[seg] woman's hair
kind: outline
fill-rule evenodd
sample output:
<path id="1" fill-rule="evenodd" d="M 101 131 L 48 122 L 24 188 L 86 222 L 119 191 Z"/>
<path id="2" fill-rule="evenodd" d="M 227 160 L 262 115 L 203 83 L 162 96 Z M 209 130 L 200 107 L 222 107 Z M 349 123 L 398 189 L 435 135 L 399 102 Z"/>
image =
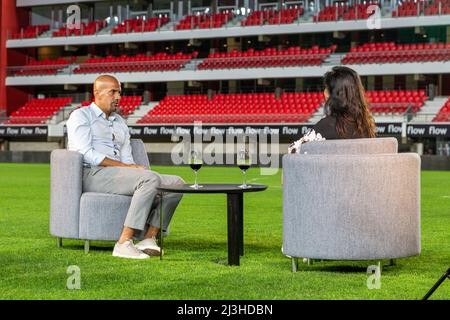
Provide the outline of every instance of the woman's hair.
<path id="1" fill-rule="evenodd" d="M 344 138 L 352 138 L 352 134 L 357 137 L 375 137 L 376 133 L 374 121 L 370 113 L 364 90 L 359 75 L 353 70 L 347 67 L 341 66 L 336 66 L 324 75 L 324 85 L 328 92 L 329 96 L 325 103 L 325 107 L 329 115 L 336 117 L 336 131 Z M 355 128 L 352 130 L 348 129 Z"/>

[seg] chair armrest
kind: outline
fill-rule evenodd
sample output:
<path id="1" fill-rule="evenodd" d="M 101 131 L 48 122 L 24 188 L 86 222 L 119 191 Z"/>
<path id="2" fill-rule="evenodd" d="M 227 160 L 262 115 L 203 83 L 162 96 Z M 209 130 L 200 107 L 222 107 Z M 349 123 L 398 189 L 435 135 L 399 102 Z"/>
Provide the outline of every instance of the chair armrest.
<path id="1" fill-rule="evenodd" d="M 82 190 L 83 164 L 83 156 L 78 152 L 59 149 L 51 152 L 51 179 L 50 202 L 50 232 L 53 236 L 68 238 L 78 238 L 79 234 L 79 223 L 80 201 Z"/>

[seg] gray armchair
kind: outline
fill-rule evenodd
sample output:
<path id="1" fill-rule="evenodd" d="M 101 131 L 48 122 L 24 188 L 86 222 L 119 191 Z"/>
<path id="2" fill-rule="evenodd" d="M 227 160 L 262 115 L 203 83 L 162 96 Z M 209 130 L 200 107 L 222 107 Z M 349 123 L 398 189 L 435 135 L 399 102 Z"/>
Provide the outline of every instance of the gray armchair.
<path id="1" fill-rule="evenodd" d="M 292 154 L 283 156 L 283 252 L 292 258 L 292 270 L 296 272 L 299 258 L 333 260 L 373 260 L 394 259 L 418 255 L 420 251 L 420 156 L 411 153 L 397 154 L 397 139 L 389 138 L 337 140 L 307 143 L 302 146 L 300 154 Z"/>
<path id="2" fill-rule="evenodd" d="M 88 192 L 83 192 L 82 188 L 83 166 L 81 153 L 61 149 L 52 151 L 51 158 L 50 228 L 50 233 L 57 238 L 58 247 L 62 245 L 62 238 L 85 239 L 85 252 L 89 252 L 89 240 L 117 240 L 120 236 L 129 206 L 131 202 L 131 197 L 119 195 Z M 146 167 L 150 165 L 142 140 L 131 139 L 132 154 L 136 163 Z"/>

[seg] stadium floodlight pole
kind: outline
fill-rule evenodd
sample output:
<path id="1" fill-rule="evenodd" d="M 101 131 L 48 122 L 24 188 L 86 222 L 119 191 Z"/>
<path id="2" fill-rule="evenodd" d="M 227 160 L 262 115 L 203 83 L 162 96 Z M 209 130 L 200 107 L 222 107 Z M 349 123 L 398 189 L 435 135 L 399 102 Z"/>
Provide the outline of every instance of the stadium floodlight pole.
<path id="1" fill-rule="evenodd" d="M 423 300 L 428 300 L 428 299 L 435 291 L 444 281 L 447 277 L 450 281 L 450 267 L 442 276 L 434 285 L 427 293 L 422 299 Z"/>

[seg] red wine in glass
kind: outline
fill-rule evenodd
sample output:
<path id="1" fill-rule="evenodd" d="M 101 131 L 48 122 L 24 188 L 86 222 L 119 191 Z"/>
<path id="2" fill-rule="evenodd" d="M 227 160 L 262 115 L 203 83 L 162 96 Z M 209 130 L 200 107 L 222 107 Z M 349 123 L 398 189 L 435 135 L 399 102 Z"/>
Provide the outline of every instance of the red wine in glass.
<path id="1" fill-rule="evenodd" d="M 190 159 L 190 163 L 189 163 L 192 170 L 194 170 L 195 178 L 195 180 L 194 185 L 191 185 L 192 188 L 197 189 L 201 187 L 203 187 L 197 183 L 198 171 L 202 166 L 203 162 L 201 153 L 195 150 L 191 150 Z"/>
<path id="2" fill-rule="evenodd" d="M 251 162 L 250 156 L 247 150 L 241 150 L 238 155 L 237 164 L 243 174 L 243 183 L 238 187 L 245 189 L 245 188 L 249 188 L 250 186 L 246 184 L 246 171 L 250 168 Z"/>
<path id="3" fill-rule="evenodd" d="M 241 164 L 237 166 L 241 169 L 239 170 L 245 171 L 249 169 L 250 167 L 250 165 L 248 164 Z"/>
<path id="4" fill-rule="evenodd" d="M 190 166 L 192 170 L 197 171 L 202 167 L 202 163 L 191 163 Z"/>

